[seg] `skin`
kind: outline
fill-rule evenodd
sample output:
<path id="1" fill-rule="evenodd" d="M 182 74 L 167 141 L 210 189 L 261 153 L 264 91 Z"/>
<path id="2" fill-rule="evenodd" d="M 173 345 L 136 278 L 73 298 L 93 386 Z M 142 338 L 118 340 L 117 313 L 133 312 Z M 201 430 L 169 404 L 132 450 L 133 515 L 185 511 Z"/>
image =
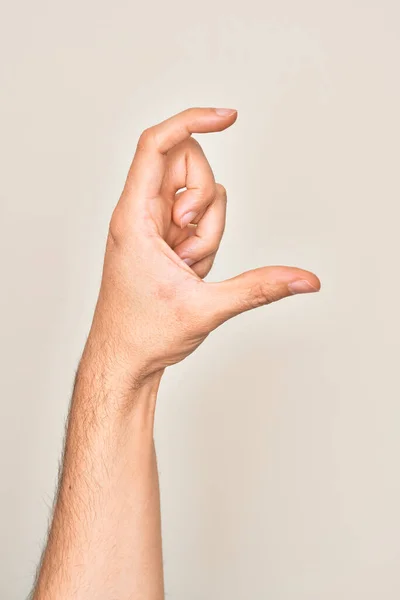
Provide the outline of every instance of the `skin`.
<path id="1" fill-rule="evenodd" d="M 187 110 L 143 132 L 121 196 L 110 221 L 101 287 L 91 329 L 79 366 L 69 415 L 62 472 L 50 531 L 32 598 L 36 600 L 162 600 L 164 596 L 158 479 L 153 437 L 153 427 L 158 387 L 165 368 L 182 360 L 196 349 L 212 330 L 235 315 L 298 293 L 318 291 L 321 283 L 313 273 L 296 268 L 276 266 L 260 268 L 219 283 L 206 283 L 203 279 L 211 268 L 225 228 L 226 192 L 216 181 L 200 146 L 190 134 L 222 131 L 236 122 L 237 112 L 229 109 L 197 108 Z"/>

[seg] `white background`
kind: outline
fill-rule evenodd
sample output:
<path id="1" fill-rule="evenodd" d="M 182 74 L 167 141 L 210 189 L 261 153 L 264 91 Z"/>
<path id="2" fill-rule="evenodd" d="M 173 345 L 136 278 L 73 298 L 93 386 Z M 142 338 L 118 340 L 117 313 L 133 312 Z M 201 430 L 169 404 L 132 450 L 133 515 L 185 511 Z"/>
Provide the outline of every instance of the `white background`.
<path id="1" fill-rule="evenodd" d="M 399 563 L 400 545 L 399 261 L 400 7 L 396 0 L 249 0 L 240 4 L 219 1 L 146 3 L 96 0 L 0 2 L 1 311 L 0 453 L 1 493 L 0 598 L 18 600 L 27 596 L 43 544 L 57 474 L 64 424 L 75 370 L 89 327 L 100 279 L 104 245 L 109 217 L 121 191 L 140 130 L 189 106 L 227 106 L 239 109 L 239 120 L 232 130 L 200 139 L 219 180 L 229 193 L 227 232 L 211 279 L 218 280 L 264 264 L 290 264 L 316 271 L 324 286 L 320 294 L 298 297 L 241 316 L 215 332 L 193 356 L 167 372 L 160 391 L 156 430 L 161 482 L 167 599 L 183 600 L 267 598 L 273 600 L 394 600 L 400 597 Z"/>

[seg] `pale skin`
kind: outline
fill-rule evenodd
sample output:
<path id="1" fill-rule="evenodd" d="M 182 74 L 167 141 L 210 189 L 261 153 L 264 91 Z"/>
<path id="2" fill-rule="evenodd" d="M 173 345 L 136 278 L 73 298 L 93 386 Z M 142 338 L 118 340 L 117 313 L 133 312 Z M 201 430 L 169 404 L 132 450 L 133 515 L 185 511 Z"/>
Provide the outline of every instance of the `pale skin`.
<path id="1" fill-rule="evenodd" d="M 211 268 L 222 237 L 225 223 L 226 191 L 216 181 L 200 146 L 190 134 L 224 131 L 236 121 L 237 113 L 232 109 L 193 108 L 185 111 L 145 131 L 141 137 L 122 193 L 110 222 L 101 287 L 92 325 L 78 370 L 69 417 L 62 472 L 50 532 L 32 598 L 39 600 L 163 600 L 164 596 L 158 477 L 153 437 L 153 428 L 158 388 L 165 368 L 182 360 L 191 353 L 223 322 L 243 312 L 296 294 L 319 291 L 320 282 L 314 274 L 297 268 L 277 266 L 259 268 L 218 284 L 203 281 Z"/>

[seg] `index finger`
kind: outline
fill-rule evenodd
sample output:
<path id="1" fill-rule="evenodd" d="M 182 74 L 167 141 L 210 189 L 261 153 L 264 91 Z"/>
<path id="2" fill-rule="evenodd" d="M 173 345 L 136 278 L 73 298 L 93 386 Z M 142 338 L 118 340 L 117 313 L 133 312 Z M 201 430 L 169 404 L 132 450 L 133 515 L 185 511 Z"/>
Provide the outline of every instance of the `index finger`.
<path id="1" fill-rule="evenodd" d="M 166 155 L 173 147 L 188 138 L 194 133 L 203 133 L 223 131 L 234 123 L 237 117 L 237 111 L 233 109 L 217 108 L 190 108 L 144 131 L 139 140 L 136 153 L 128 175 L 127 186 L 138 192 L 146 198 L 155 197 L 159 192 L 164 174 Z"/>

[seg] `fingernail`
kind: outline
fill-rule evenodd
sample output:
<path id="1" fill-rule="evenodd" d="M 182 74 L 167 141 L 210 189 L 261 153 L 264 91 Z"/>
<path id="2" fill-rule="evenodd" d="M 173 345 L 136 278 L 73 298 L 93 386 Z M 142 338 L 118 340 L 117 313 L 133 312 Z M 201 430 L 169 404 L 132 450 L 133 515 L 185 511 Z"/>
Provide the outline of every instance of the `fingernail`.
<path id="1" fill-rule="evenodd" d="M 181 227 L 182 229 L 188 225 L 196 216 L 197 213 L 193 211 L 189 211 L 181 217 Z"/>
<path id="2" fill-rule="evenodd" d="M 316 288 L 306 280 L 298 280 L 288 284 L 288 288 L 290 292 L 294 295 L 295 294 L 307 293 L 316 292 L 319 290 Z"/>
<path id="3" fill-rule="evenodd" d="M 238 111 L 234 110 L 236 109 L 224 108 L 215 108 L 215 111 L 217 115 L 225 117 L 230 116 Z"/>
<path id="4" fill-rule="evenodd" d="M 195 261 L 189 258 L 184 258 L 186 259 L 182 259 L 189 267 L 193 265 Z"/>

